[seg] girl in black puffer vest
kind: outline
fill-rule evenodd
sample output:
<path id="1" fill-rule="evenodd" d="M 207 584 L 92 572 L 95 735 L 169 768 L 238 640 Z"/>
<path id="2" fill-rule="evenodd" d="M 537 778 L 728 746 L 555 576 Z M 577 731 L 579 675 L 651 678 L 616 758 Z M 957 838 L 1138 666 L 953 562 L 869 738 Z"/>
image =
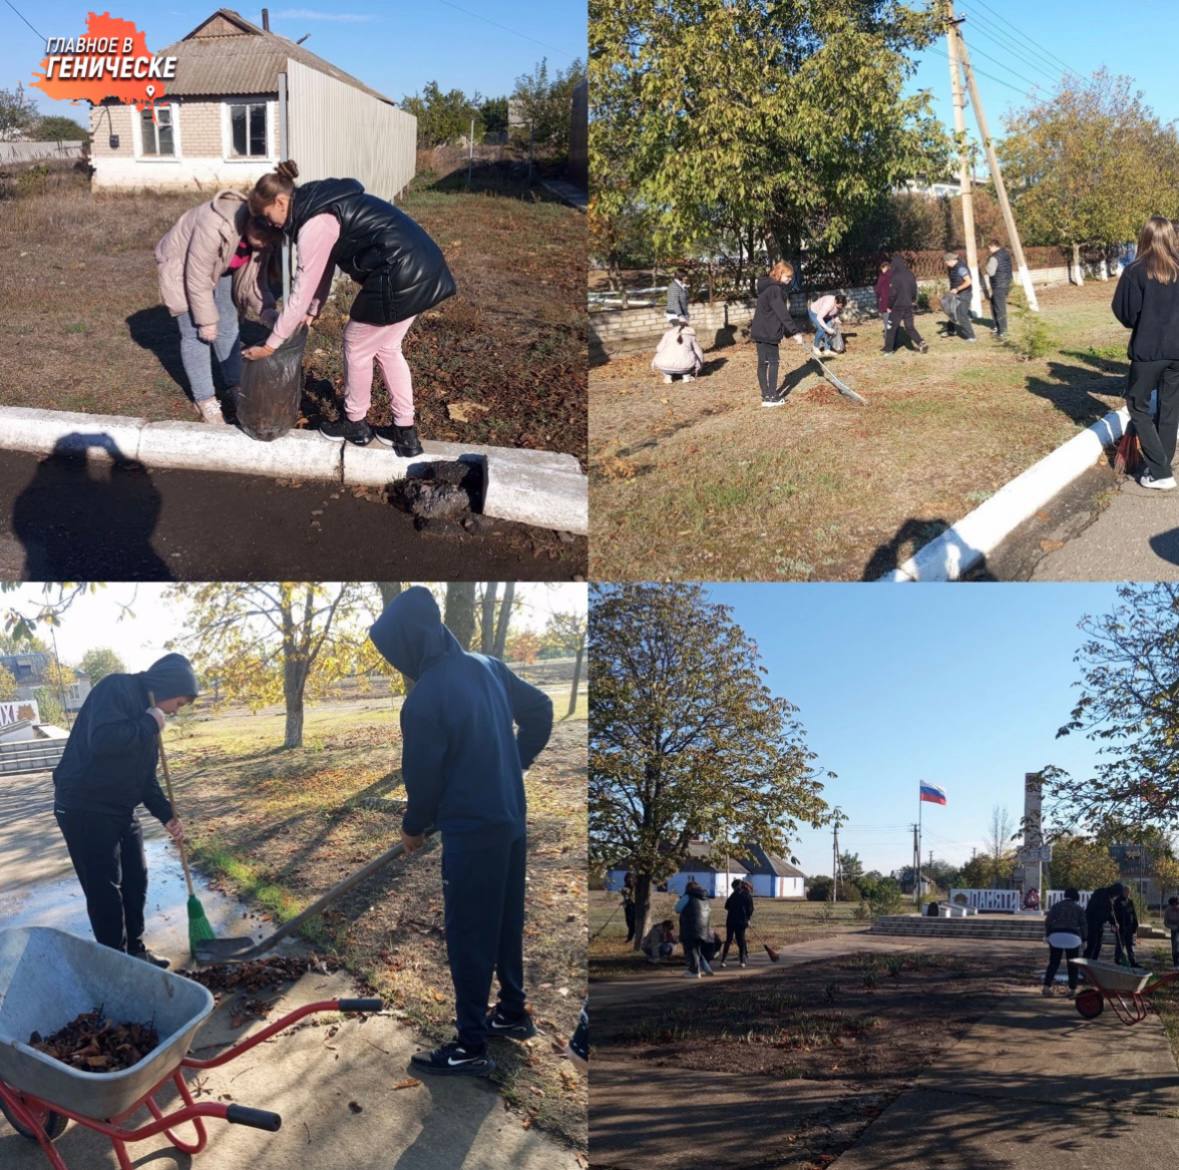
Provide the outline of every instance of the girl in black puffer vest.
<path id="1" fill-rule="evenodd" d="M 247 358 L 265 357 L 302 325 L 312 323 L 328 296 L 333 268 L 338 267 L 360 284 L 344 334 L 345 380 L 345 418 L 321 425 L 320 432 L 328 440 L 366 445 L 374 435 L 366 420 L 370 405 L 374 360 L 380 364 L 393 404 L 393 427 L 376 429 L 376 437 L 406 458 L 422 454 L 414 421 L 411 373 L 400 346 L 415 318 L 457 291 L 440 248 L 416 222 L 395 206 L 368 193 L 356 179 L 326 179 L 295 186 L 298 169 L 293 161 L 285 161 L 258 181 L 250 197 L 250 212 L 281 228 L 299 247 L 299 265 L 291 295 L 266 345 L 244 351 Z"/>

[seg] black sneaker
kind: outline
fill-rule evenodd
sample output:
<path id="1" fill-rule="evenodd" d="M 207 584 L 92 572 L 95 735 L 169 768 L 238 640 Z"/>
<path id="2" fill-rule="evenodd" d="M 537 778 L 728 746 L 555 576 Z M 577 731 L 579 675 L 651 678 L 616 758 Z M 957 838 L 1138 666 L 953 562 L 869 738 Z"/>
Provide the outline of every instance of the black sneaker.
<path id="1" fill-rule="evenodd" d="M 529 1013 L 525 1012 L 518 1017 L 510 1017 L 504 1014 L 501 1006 L 497 1006 L 487 1017 L 486 1022 L 487 1030 L 490 1035 L 502 1036 L 510 1039 L 524 1041 L 536 1035 L 536 1029 Z"/>
<path id="2" fill-rule="evenodd" d="M 343 417 L 336 421 L 322 423 L 319 429 L 320 435 L 329 441 L 338 442 L 347 441 L 360 446 L 368 444 L 373 437 L 373 433 L 366 421 L 362 420 L 354 422 Z"/>
<path id="3" fill-rule="evenodd" d="M 588 1062 L 589 1052 L 589 1035 L 588 1004 L 583 1004 L 577 1027 L 569 1042 L 567 1050 L 570 1055 L 583 1064 Z"/>
<path id="4" fill-rule="evenodd" d="M 141 950 L 128 952 L 131 956 L 145 962 L 163 969 L 170 967 L 170 961 L 155 954 L 145 948 Z"/>
<path id="5" fill-rule="evenodd" d="M 470 1052 L 455 1040 L 428 1052 L 414 1054 L 411 1059 L 411 1065 L 415 1071 L 438 1075 L 488 1077 L 495 1068 L 495 1062 L 484 1052 Z"/>
<path id="6" fill-rule="evenodd" d="M 416 427 L 412 425 L 403 427 L 395 424 L 389 427 L 377 428 L 376 435 L 378 441 L 388 446 L 392 446 L 397 455 L 406 458 L 415 457 L 423 453 Z"/>

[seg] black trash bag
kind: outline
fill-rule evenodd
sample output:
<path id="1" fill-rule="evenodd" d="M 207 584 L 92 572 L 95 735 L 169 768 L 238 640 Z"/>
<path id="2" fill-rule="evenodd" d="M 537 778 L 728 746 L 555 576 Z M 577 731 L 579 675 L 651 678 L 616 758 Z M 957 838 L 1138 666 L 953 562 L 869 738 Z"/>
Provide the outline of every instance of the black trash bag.
<path id="1" fill-rule="evenodd" d="M 307 328 L 301 327 L 269 357 L 243 362 L 243 373 L 235 404 L 237 423 L 241 430 L 253 439 L 268 442 L 283 436 L 295 426 L 299 419 L 303 385 L 302 359 L 307 339 Z"/>

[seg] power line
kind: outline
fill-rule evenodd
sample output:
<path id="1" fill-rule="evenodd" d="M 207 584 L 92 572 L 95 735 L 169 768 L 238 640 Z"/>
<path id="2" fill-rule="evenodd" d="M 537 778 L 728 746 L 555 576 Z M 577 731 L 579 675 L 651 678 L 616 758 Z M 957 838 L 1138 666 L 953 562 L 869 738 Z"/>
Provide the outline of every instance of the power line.
<path id="1" fill-rule="evenodd" d="M 970 13 L 971 19 L 968 26 L 973 32 L 986 37 L 993 42 L 1004 52 L 1013 56 L 1029 67 L 1054 74 L 1059 70 L 1045 57 L 1037 56 L 1022 47 L 1010 36 L 976 13 Z"/>
<path id="2" fill-rule="evenodd" d="M 975 68 L 974 71 L 976 75 L 985 77 L 1018 93 L 1022 96 L 1027 96 L 1027 91 L 1020 87 L 1012 84 L 999 77 Z"/>
<path id="3" fill-rule="evenodd" d="M 1006 25 L 1012 29 L 1014 33 L 1048 57 L 1057 62 L 1059 66 L 1067 72 L 1073 72 L 1070 66 L 1049 50 L 1029 36 L 995 10 L 983 0 L 971 0 L 971 3 L 977 3 L 998 19 L 1001 23 Z"/>
<path id="4" fill-rule="evenodd" d="M 511 34 L 572 59 L 580 59 L 580 54 L 572 54 L 565 50 L 549 44 L 497 22 L 481 14 L 465 8 L 451 0 L 440 0 L 440 2 L 467 15 L 491 25 Z"/>
<path id="5" fill-rule="evenodd" d="M 1029 78 L 1015 70 L 1009 65 L 1001 59 L 994 56 L 974 46 L 972 53 L 980 55 L 994 62 L 1007 70 L 1014 76 L 1025 82 L 1034 89 L 1041 87 L 1042 83 Z"/>
<path id="6" fill-rule="evenodd" d="M 24 16 L 11 2 L 11 0 L 3 0 L 6 4 L 44 44 L 46 39 Z"/>

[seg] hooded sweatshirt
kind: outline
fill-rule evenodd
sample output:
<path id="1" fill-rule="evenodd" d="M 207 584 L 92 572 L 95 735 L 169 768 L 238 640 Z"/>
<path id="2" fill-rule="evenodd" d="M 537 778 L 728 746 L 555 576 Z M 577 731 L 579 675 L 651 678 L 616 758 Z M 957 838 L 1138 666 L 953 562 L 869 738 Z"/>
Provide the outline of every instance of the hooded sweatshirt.
<path id="1" fill-rule="evenodd" d="M 758 278 L 756 286 L 757 302 L 750 328 L 750 336 L 755 342 L 777 344 L 785 336 L 792 336 L 801 331 L 790 314 L 781 283 L 767 276 Z"/>
<path id="2" fill-rule="evenodd" d="M 1125 269 L 1119 278 L 1112 301 L 1112 311 L 1121 324 L 1132 330 L 1127 355 L 1132 361 L 1143 362 L 1179 359 L 1179 280 L 1168 285 L 1149 278 L 1144 264 L 1137 260 Z"/>
<path id="3" fill-rule="evenodd" d="M 693 374 L 699 371 L 703 364 L 704 357 L 695 333 L 689 326 L 674 325 L 665 331 L 658 345 L 652 364 L 653 369 L 666 374 Z"/>
<path id="4" fill-rule="evenodd" d="M 493 829 L 515 834 L 524 832 L 526 813 L 523 775 L 546 744 L 552 731 L 553 703 L 543 692 L 520 680 L 498 659 L 464 651 L 443 622 L 433 594 L 421 586 L 408 589 L 393 600 L 370 630 L 370 639 L 385 659 L 415 683 L 401 708 L 402 774 L 409 800 L 402 824 L 406 834 L 417 835 L 432 827 L 447 835 L 476 833 Z"/>
<path id="5" fill-rule="evenodd" d="M 914 308 L 918 294 L 916 278 L 902 256 L 898 254 L 893 257 L 889 271 L 889 308 L 905 310 Z"/>
<path id="6" fill-rule="evenodd" d="M 101 679 L 86 698 L 71 731 L 63 756 L 54 772 L 55 807 L 68 812 L 83 812 L 128 818 L 141 803 L 164 824 L 175 815 L 157 780 L 158 730 L 154 717 L 147 712 L 152 703 L 183 696 L 195 698 L 200 691 L 191 664 L 183 655 L 171 653 L 158 660 L 147 671 L 136 674 L 113 674 Z"/>

